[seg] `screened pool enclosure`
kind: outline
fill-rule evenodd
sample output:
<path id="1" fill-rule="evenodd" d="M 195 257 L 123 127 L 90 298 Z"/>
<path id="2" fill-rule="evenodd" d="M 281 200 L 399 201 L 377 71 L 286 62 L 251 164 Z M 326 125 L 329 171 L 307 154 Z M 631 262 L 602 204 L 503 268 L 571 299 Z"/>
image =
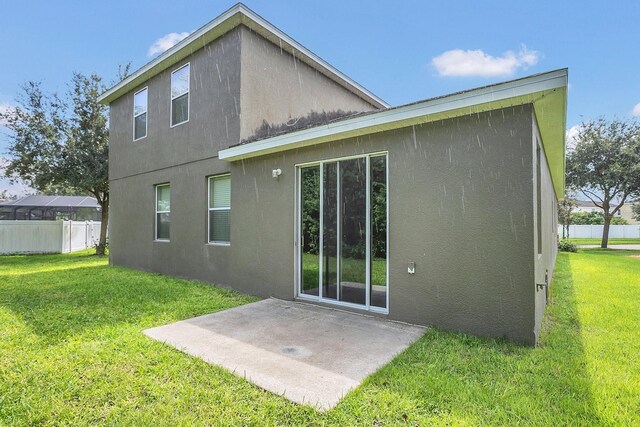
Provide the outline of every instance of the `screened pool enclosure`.
<path id="1" fill-rule="evenodd" d="M 385 152 L 363 156 L 345 158 L 298 165 L 298 231 L 299 241 L 297 257 L 297 293 L 300 298 L 368 309 L 373 311 L 388 312 L 388 255 L 387 156 Z"/>

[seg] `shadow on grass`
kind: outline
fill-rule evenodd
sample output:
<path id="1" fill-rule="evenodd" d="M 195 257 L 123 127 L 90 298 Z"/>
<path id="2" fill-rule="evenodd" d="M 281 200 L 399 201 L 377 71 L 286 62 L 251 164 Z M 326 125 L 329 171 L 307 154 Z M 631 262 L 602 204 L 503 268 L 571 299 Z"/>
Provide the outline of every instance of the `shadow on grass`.
<path id="1" fill-rule="evenodd" d="M 352 392 L 333 410 L 323 413 L 290 404 L 283 399 L 263 392 L 187 356 L 176 353 L 120 326 L 132 326 L 142 329 L 250 302 L 252 298 L 203 284 L 94 263 L 95 256 L 28 257 L 26 266 L 18 262 L 12 268 L 0 260 L 0 305 L 20 317 L 45 344 L 54 344 L 74 335 L 111 330 L 110 340 L 127 348 L 123 356 L 111 350 L 95 359 L 93 351 L 79 371 L 96 370 L 95 378 L 120 378 L 98 393 L 94 385 L 78 386 L 79 396 L 89 400 L 75 406 L 67 400 L 64 406 L 74 408 L 68 417 L 96 416 L 107 402 L 114 402 L 114 412 L 121 423 L 143 418 L 147 422 L 137 424 L 168 423 L 169 416 L 175 424 L 188 423 L 194 413 L 200 422 L 221 411 L 230 424 L 259 423 L 278 425 L 428 425 L 432 424 L 509 425 L 603 425 L 595 409 L 581 336 L 571 265 L 571 255 L 560 254 L 551 292 L 552 299 L 545 316 L 540 348 L 529 348 L 498 340 L 490 340 L 431 329 L 418 341 Z M 58 367 L 67 377 L 65 384 L 83 384 L 82 378 L 64 367 L 77 356 L 63 356 Z M 27 395 L 37 397 L 27 408 L 35 408 L 50 400 L 48 395 L 38 398 L 41 387 L 31 387 Z M 9 274 L 17 267 L 37 269 L 35 273 Z M 184 395 L 185 390 L 199 397 L 192 405 Z M 137 396 L 134 409 L 126 409 L 131 396 Z M 139 390 L 151 390 L 155 400 L 151 399 Z M 72 269 L 60 270 L 66 259 Z M 55 266 L 51 271 L 40 271 L 47 265 Z M 129 374 L 129 366 L 136 366 L 135 374 Z M 106 377 L 101 364 L 109 366 Z"/>
<path id="2" fill-rule="evenodd" d="M 598 425 L 603 423 L 595 409 L 582 341 L 574 285 L 572 277 L 570 256 L 562 255 L 558 259 L 558 265 L 552 289 L 552 301 L 547 308 L 540 346 L 536 348 L 524 347 L 504 341 L 483 339 L 461 334 L 431 329 L 417 342 L 392 362 L 367 380 L 363 386 L 350 395 L 345 403 L 367 397 L 368 404 L 373 405 L 385 401 L 407 409 L 398 419 L 411 423 L 449 422 L 453 424 L 511 425 L 523 423 L 530 425 Z"/>
<path id="3" fill-rule="evenodd" d="M 8 257 L 16 260 L 21 269 L 17 272 L 4 262 L 0 270 L 0 304 L 21 317 L 34 334 L 51 343 L 64 339 L 88 329 L 106 327 L 122 323 L 147 327 L 233 307 L 254 300 L 237 293 L 208 285 L 106 265 L 106 260 L 89 254 L 68 256 L 64 255 L 13 257 Z"/>

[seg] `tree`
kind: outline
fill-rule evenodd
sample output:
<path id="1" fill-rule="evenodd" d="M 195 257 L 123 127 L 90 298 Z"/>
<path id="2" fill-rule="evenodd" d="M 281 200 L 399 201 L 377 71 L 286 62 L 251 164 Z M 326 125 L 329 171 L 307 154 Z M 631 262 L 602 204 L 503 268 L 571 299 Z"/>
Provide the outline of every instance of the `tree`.
<path id="1" fill-rule="evenodd" d="M 96 254 L 104 255 L 106 244 L 106 233 L 109 215 L 107 107 L 97 102 L 98 95 L 105 89 L 100 77 L 94 73 L 88 77 L 75 72 L 65 99 L 56 94 L 48 95 L 43 92 L 39 82 L 29 82 L 22 87 L 22 95 L 17 99 L 19 106 L 0 115 L 6 126 L 11 132 L 9 152 L 11 159 L 5 172 L 6 176 L 18 176 L 38 191 L 47 194 L 65 194 L 74 193 L 91 194 L 96 198 L 101 209 L 101 232 Z"/>
<path id="2" fill-rule="evenodd" d="M 605 220 L 603 212 L 575 212 L 571 214 L 571 223 L 578 225 L 603 225 L 605 222 Z M 628 223 L 624 218 L 618 217 L 612 217 L 610 224 L 613 225 L 627 225 Z"/>
<path id="3" fill-rule="evenodd" d="M 562 232 L 562 238 L 569 238 L 569 226 L 571 225 L 572 219 L 571 215 L 572 211 L 577 206 L 576 201 L 569 197 L 566 197 L 558 203 L 558 218 L 563 227 Z"/>
<path id="4" fill-rule="evenodd" d="M 608 121 L 602 117 L 596 120 L 583 123 L 577 137 L 575 147 L 568 152 L 567 159 L 567 179 L 569 187 L 582 193 L 598 207 L 602 209 L 604 217 L 604 229 L 602 238 L 601 247 L 606 248 L 608 244 L 609 228 L 612 218 L 620 209 L 627 199 L 637 197 L 640 193 L 640 127 L 637 123 L 619 120 Z"/>

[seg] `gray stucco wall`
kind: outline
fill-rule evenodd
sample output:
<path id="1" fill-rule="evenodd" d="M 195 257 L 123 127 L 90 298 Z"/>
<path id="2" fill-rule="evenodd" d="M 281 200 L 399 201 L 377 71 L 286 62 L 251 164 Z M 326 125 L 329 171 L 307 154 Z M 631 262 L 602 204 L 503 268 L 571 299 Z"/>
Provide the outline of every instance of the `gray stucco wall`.
<path id="1" fill-rule="evenodd" d="M 112 259 L 115 264 L 197 279 L 230 287 L 246 293 L 290 299 L 294 297 L 295 165 L 299 163 L 388 150 L 389 162 L 389 195 L 390 318 L 493 337 L 504 337 L 528 344 L 535 343 L 537 303 L 535 285 L 534 163 L 532 111 L 530 105 L 370 135 L 228 164 L 214 158 L 112 182 L 114 198 L 112 210 Z M 206 245 L 206 176 L 227 171 L 231 167 L 232 195 L 231 246 Z M 153 184 L 171 182 L 171 243 L 153 242 Z M 416 275 L 407 274 L 407 261 L 416 261 Z M 271 179 L 271 171 L 279 167 L 284 171 L 279 180 Z"/>
<path id="2" fill-rule="evenodd" d="M 110 179 L 116 179 L 200 160 L 216 158 L 218 151 L 239 143 L 242 139 L 252 135 L 265 119 L 268 123 L 279 124 L 313 111 L 369 111 L 375 108 L 360 98 L 245 27 L 239 26 L 151 79 L 110 104 Z M 170 82 L 171 72 L 190 62 L 191 64 L 189 122 L 171 128 L 169 123 L 170 111 Z M 133 93 L 148 86 L 148 137 L 133 142 Z"/>
<path id="3" fill-rule="evenodd" d="M 240 59 L 241 43 L 240 30 L 236 28 L 153 78 L 145 84 L 110 104 L 110 180 L 216 156 L 219 149 L 226 148 L 238 142 L 240 137 Z M 191 68 L 189 122 L 170 128 L 170 78 L 171 72 L 188 62 Z M 133 93 L 148 85 L 148 136 L 133 143 L 132 127 Z M 115 192 L 114 203 L 118 202 L 119 194 Z"/>
<path id="4" fill-rule="evenodd" d="M 552 270 L 555 259 L 555 199 L 546 161 L 541 164 L 543 252 L 537 257 L 536 173 L 535 118 L 531 106 L 518 107 L 339 141 L 233 163 L 218 160 L 217 152 L 251 135 L 263 120 L 278 124 L 311 111 L 372 110 L 372 106 L 244 27 L 238 27 L 139 87 L 149 86 L 148 137 L 132 142 L 132 92 L 111 103 L 110 132 L 111 219 L 110 224 L 111 262 L 119 265 L 210 282 L 255 295 L 294 299 L 295 213 L 295 170 L 298 163 L 383 151 L 389 152 L 389 198 L 390 318 L 493 337 L 506 337 L 523 343 L 535 343 L 544 308 L 544 292 L 536 291 L 535 282 L 544 279 L 544 269 Z M 231 246 L 207 244 L 207 176 L 230 172 L 232 185 Z M 187 61 L 191 63 L 190 122 L 169 128 L 169 74 Z M 154 184 L 171 183 L 171 242 L 154 242 Z M 271 170 L 279 167 L 284 172 L 278 181 L 271 178 Z M 416 275 L 407 275 L 408 261 L 416 262 Z"/>
<path id="5" fill-rule="evenodd" d="M 536 283 L 545 284 L 545 273 L 548 277 L 549 284 L 551 286 L 557 253 L 557 231 L 558 227 L 557 210 L 557 202 L 548 165 L 542 144 L 542 140 L 537 127 L 536 119 L 534 114 L 533 119 L 533 139 L 532 149 L 533 157 L 537 154 L 537 147 L 540 147 L 540 182 L 541 194 L 540 219 L 537 215 L 538 210 L 536 205 L 534 212 L 536 227 L 540 227 L 542 242 L 541 250 L 538 250 L 537 228 L 534 237 L 536 250 L 534 252 L 536 268 Z M 540 330 L 546 302 L 546 291 L 536 288 L 535 301 L 535 336 L 539 337 Z M 537 173 L 534 173 L 534 206 L 537 202 Z M 533 167 L 535 172 L 537 166 L 534 157 Z"/>
<path id="6" fill-rule="evenodd" d="M 278 123 L 287 121 L 293 115 L 309 112 L 313 108 L 332 110 L 336 109 L 365 111 L 374 108 L 355 95 L 300 62 L 243 26 L 239 26 L 110 104 L 110 237 L 111 259 L 114 264 L 219 283 L 230 283 L 225 272 L 231 267 L 228 247 L 204 245 L 207 236 L 200 232 L 206 225 L 206 176 L 228 172 L 231 165 L 217 159 L 218 151 L 238 143 L 241 139 L 241 127 L 250 135 L 266 119 Z M 189 122 L 170 128 L 170 73 L 188 62 L 191 68 Z M 172 206 L 171 243 L 154 242 L 154 185 L 170 181 L 172 189 Z M 148 132 L 146 137 L 133 143 L 133 93 L 148 86 Z M 257 294 L 265 293 L 246 287 L 247 291 Z"/>
<path id="7" fill-rule="evenodd" d="M 290 119 L 306 115 L 313 111 L 317 112 L 341 110 L 346 111 L 370 111 L 376 108 L 285 51 L 249 29 L 242 26 L 242 81 L 241 101 L 242 109 L 241 134 L 242 139 L 252 136 L 257 128 L 261 126 L 264 120 L 270 124 L 282 124 Z"/>
<path id="8" fill-rule="evenodd" d="M 535 343 L 534 222 L 532 192 L 532 113 L 529 105 L 415 127 L 415 140 L 412 127 L 236 163 L 232 167 L 233 205 L 241 207 L 239 212 L 234 211 L 233 258 L 245 260 L 233 280 L 236 288 L 263 296 L 273 295 L 293 297 L 294 289 L 294 241 L 295 165 L 299 163 L 387 150 L 389 154 L 390 318 L 493 337 L 506 337 L 524 343 Z M 416 261 L 416 275 L 407 274 L 407 261 Z M 273 168 L 282 168 L 283 174 L 277 182 L 270 175 Z"/>

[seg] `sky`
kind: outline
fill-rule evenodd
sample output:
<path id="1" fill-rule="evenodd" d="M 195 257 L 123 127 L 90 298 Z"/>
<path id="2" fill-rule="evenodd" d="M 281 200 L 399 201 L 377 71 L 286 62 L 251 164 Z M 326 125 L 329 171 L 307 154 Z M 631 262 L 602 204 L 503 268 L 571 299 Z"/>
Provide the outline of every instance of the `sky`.
<path id="1" fill-rule="evenodd" d="M 559 68 L 569 67 L 569 84 L 567 130 L 571 132 L 583 121 L 602 116 L 626 119 L 640 116 L 640 1 L 542 1 L 530 2 L 508 1 L 344 1 L 324 0 L 320 1 L 246 0 L 245 5 L 393 106 Z M 232 6 L 234 1 L 210 0 L 152 1 L 112 0 L 106 1 L 33 0 L 29 1 L 3 1 L 0 17 L 0 56 L 0 110 L 14 106 L 22 84 L 29 80 L 41 81 L 46 91 L 65 92 L 73 72 L 97 72 L 109 83 L 115 78 L 119 64 L 131 63 L 134 70 L 144 65 L 155 56 Z M 7 130 L 0 124 L 0 171 L 8 146 Z M 0 180 L 0 189 L 15 193 L 25 192 L 25 187 L 13 186 Z"/>

